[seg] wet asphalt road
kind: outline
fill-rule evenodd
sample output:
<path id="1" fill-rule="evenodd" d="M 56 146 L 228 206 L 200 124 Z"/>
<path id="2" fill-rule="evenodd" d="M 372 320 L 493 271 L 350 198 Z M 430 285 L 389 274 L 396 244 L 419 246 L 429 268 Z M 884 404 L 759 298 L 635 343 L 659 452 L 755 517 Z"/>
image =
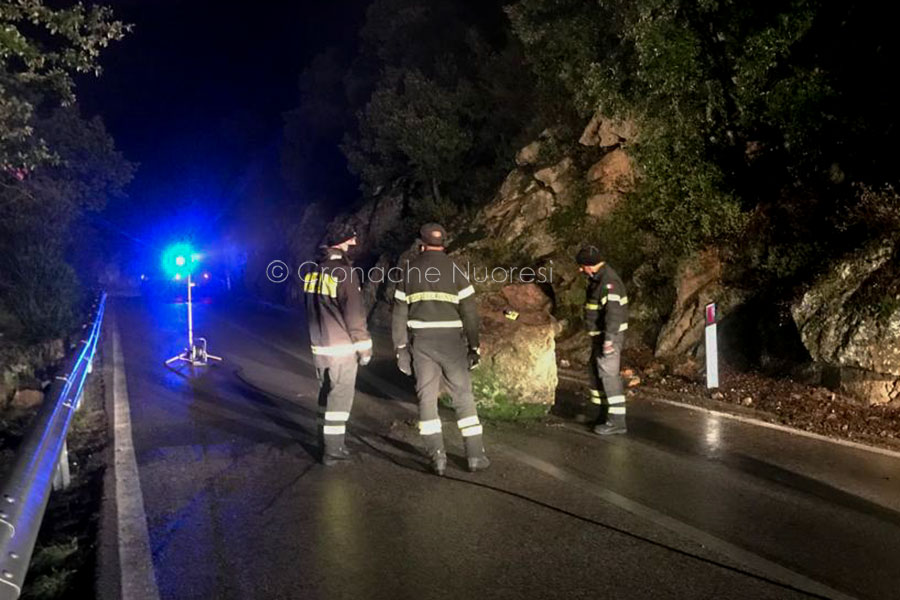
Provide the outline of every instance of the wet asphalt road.
<path id="1" fill-rule="evenodd" d="M 226 361 L 210 369 L 176 372 L 161 364 L 184 346 L 184 305 L 116 297 L 107 326 L 120 331 L 131 410 L 132 429 L 157 584 L 163 599 L 318 598 L 797 598 L 820 597 L 900 598 L 900 459 L 842 447 L 651 402 L 629 404 L 630 434 L 607 440 L 588 435 L 579 424 L 559 418 L 542 425 L 488 424 L 484 438 L 495 465 L 478 476 L 464 472 L 461 446 L 450 411 L 444 415 L 452 468 L 444 480 L 427 474 L 417 445 L 413 388 L 391 365 L 389 342 L 376 337 L 376 361 L 361 372 L 348 443 L 357 456 L 351 463 L 328 469 L 315 463 L 316 384 L 302 320 L 291 313 L 261 306 L 197 304 L 195 328 Z"/>

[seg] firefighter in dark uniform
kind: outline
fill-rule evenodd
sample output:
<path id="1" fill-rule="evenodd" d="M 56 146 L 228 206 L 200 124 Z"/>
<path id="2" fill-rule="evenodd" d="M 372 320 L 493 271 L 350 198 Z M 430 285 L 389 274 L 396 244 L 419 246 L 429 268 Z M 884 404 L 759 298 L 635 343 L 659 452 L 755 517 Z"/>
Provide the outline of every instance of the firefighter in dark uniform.
<path id="1" fill-rule="evenodd" d="M 588 277 L 587 299 L 584 308 L 586 326 L 592 341 L 592 351 L 590 369 L 591 387 L 590 391 L 592 403 L 600 405 L 600 413 L 592 429 L 596 434 L 603 435 L 626 433 L 626 410 L 624 388 L 620 372 L 620 363 L 625 331 L 628 327 L 628 300 L 624 284 L 616 272 L 603 261 L 599 249 L 594 246 L 584 246 L 575 257 L 581 271 Z M 605 394 L 605 403 L 600 391 L 601 383 Z"/>
<path id="2" fill-rule="evenodd" d="M 457 268 L 445 252 L 446 231 L 439 224 L 429 223 L 420 229 L 420 256 L 406 265 L 403 281 L 398 284 L 395 292 L 392 319 L 392 334 L 400 370 L 409 376 L 415 373 L 417 395 L 419 400 L 419 431 L 423 438 L 433 473 L 444 475 L 447 461 L 437 400 L 443 383 L 451 395 L 459 429 L 464 441 L 469 472 L 484 470 L 490 465 L 483 446 L 482 426 L 478 417 L 471 387 L 470 371 L 479 361 L 479 322 L 473 288 L 463 271 Z"/>
<path id="3" fill-rule="evenodd" d="M 321 249 L 315 270 L 304 275 L 304 286 L 311 347 L 319 383 L 320 438 L 322 445 L 322 462 L 328 467 L 351 457 L 344 443 L 346 427 L 353 402 L 358 365 L 367 365 L 372 358 L 372 340 L 367 328 L 366 315 L 361 294 L 359 274 L 354 272 L 347 254 L 350 247 L 356 244 L 356 232 L 350 227 L 339 227 L 326 236 L 326 243 Z"/>

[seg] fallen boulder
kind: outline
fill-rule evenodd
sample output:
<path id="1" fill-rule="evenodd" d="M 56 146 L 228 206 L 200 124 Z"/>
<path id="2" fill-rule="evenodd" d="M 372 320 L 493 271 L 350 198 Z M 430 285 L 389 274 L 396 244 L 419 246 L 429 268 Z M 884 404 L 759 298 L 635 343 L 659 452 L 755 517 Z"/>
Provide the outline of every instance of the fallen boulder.
<path id="1" fill-rule="evenodd" d="M 833 387 L 874 404 L 885 403 L 900 397 L 900 267 L 898 263 L 900 247 L 896 239 L 889 238 L 877 241 L 832 264 L 791 307 L 791 312 L 805 346 L 814 360 L 831 367 L 827 383 Z"/>
<path id="2" fill-rule="evenodd" d="M 551 405 L 554 401 L 558 381 L 555 346 L 555 337 L 558 332 L 556 320 L 550 315 L 551 301 L 537 284 L 515 284 L 505 286 L 498 292 L 483 294 L 477 299 L 482 322 L 481 335 L 482 362 L 473 372 L 473 388 L 481 405 L 502 401 Z"/>

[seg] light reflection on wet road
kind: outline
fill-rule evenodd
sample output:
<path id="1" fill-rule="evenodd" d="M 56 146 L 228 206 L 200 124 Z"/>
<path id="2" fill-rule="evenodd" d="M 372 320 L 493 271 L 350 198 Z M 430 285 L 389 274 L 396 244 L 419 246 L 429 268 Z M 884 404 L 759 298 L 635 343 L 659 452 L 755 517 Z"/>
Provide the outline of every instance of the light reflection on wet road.
<path id="1" fill-rule="evenodd" d="M 705 548 L 682 531 L 660 525 L 667 518 L 708 534 L 823 585 L 860 598 L 886 598 L 896 593 L 896 568 L 900 559 L 900 461 L 657 404 L 635 403 L 630 410 L 630 435 L 605 441 L 583 433 L 575 423 L 488 426 L 485 441 L 525 453 L 570 475 L 576 486 L 497 451 L 491 471 L 475 477 L 461 471 L 461 443 L 451 447 L 452 479 L 441 480 L 424 473 L 415 430 L 408 424 L 413 408 L 411 382 L 398 378 L 387 354 L 379 354 L 359 390 L 351 421 L 353 463 L 329 470 L 315 464 L 315 380 L 304 341 L 304 323 L 293 314 L 259 307 L 198 305 L 195 326 L 226 363 L 206 371 L 175 373 L 161 364 L 185 345 L 183 306 L 118 298 L 113 302 L 123 342 L 135 444 L 158 584 L 163 598 L 485 598 L 779 598 L 808 597 L 728 568 L 740 566 L 725 548 Z M 610 491 L 661 515 L 659 522 L 602 500 L 585 490 Z M 665 548 L 723 562 L 724 569 Z M 467 479 L 512 492 L 507 494 L 465 483 Z"/>

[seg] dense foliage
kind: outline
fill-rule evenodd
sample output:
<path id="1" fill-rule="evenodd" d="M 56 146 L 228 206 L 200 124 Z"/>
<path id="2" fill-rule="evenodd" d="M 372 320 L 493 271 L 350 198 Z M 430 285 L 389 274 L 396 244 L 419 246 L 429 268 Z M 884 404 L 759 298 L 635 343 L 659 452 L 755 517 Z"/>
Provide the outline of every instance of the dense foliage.
<path id="1" fill-rule="evenodd" d="M 867 3 L 828 3 L 804 0 L 781 3 L 752 3 L 724 0 L 685 1 L 679 0 L 521 0 L 507 9 L 514 27 L 544 85 L 561 86 L 584 115 L 598 109 L 610 116 L 636 120 L 641 134 L 631 150 L 643 172 L 642 187 L 632 200 L 633 214 L 650 230 L 686 249 L 735 234 L 745 222 L 749 208 L 788 201 L 802 212 L 822 210 L 822 197 L 847 195 L 851 181 L 871 180 L 880 184 L 897 176 L 887 168 L 886 154 L 893 152 L 897 116 L 889 110 L 881 79 L 898 55 L 881 9 Z"/>
<path id="2" fill-rule="evenodd" d="M 72 323 L 82 291 L 76 269 L 83 275 L 91 274 L 94 265 L 84 263 L 90 260 L 84 215 L 101 209 L 111 200 L 122 197 L 125 185 L 132 179 L 133 167 L 115 148 L 113 141 L 98 118 L 87 120 L 80 117 L 75 106 L 56 109 L 45 117 L 33 120 L 35 133 L 53 150 L 56 160 L 36 168 L 21 180 L 13 179 L 0 184 L 0 297 L 7 308 L 20 321 L 27 338 L 40 339 L 61 333 Z"/>
<path id="3" fill-rule="evenodd" d="M 899 54 L 890 16 L 876 3 L 793 0 L 781 3 L 749 3 L 736 0 L 518 0 L 504 7 L 506 18 L 497 19 L 496 4 L 416 0 L 378 0 L 370 6 L 356 55 L 341 61 L 319 58 L 305 75 L 304 100 L 295 118 L 330 123 L 332 141 L 341 131 L 348 163 L 368 193 L 405 178 L 435 198 L 450 196 L 457 205 L 487 200 L 520 144 L 548 126 L 569 134 L 570 152 L 581 129 L 595 112 L 636 123 L 639 137 L 626 147 L 639 168 L 640 184 L 612 225 L 619 230 L 637 228 L 665 244 L 647 244 L 647 236 L 634 236 L 644 247 L 661 248 L 675 257 L 711 243 L 726 245 L 740 238 L 736 251 L 763 279 L 794 279 L 829 255 L 860 242 L 870 231 L 859 210 L 861 185 L 870 190 L 896 184 L 897 113 L 886 90 Z M 585 226 L 574 214 L 571 227 L 581 235 Z"/>
<path id="4" fill-rule="evenodd" d="M 515 152 L 536 130 L 542 98 L 535 93 L 534 81 L 522 58 L 521 47 L 510 33 L 500 2 L 492 0 L 478 3 L 449 0 L 375 0 L 368 9 L 355 56 L 344 57 L 332 49 L 316 57 L 301 78 L 302 105 L 287 115 L 285 162 L 288 181 L 309 200 L 347 192 L 339 183 L 317 186 L 318 177 L 303 165 L 308 156 L 330 165 L 333 157 L 327 148 L 340 144 L 351 172 L 357 176 L 365 193 L 373 193 L 402 178 L 413 193 L 430 201 L 463 205 L 486 200 L 511 166 Z M 347 181 L 346 173 L 331 180 Z"/>
<path id="5" fill-rule="evenodd" d="M 42 101 L 67 104 L 74 101 L 73 75 L 77 73 L 100 73 L 98 55 L 110 42 L 122 38 L 128 28 L 120 22 L 113 20 L 111 10 L 105 7 L 86 8 L 80 4 L 70 8 L 51 8 L 41 0 L 0 1 L 0 166 L 5 170 L 30 168 L 54 156 L 54 152 L 43 139 L 34 135 L 33 119 Z"/>
<path id="6" fill-rule="evenodd" d="M 75 267 L 86 267 L 73 259 L 86 256 L 84 213 L 102 209 L 110 199 L 119 197 L 132 175 L 133 166 L 121 156 L 99 118 L 83 119 L 75 102 L 73 77 L 79 73 L 99 74 L 98 54 L 112 41 L 121 39 L 128 27 L 112 19 L 111 10 L 101 7 L 50 8 L 40 0 L 0 1 L 0 300 L 5 311 L 12 314 L 20 333 L 27 339 L 41 339 L 63 333 L 73 323 L 82 289 Z"/>

